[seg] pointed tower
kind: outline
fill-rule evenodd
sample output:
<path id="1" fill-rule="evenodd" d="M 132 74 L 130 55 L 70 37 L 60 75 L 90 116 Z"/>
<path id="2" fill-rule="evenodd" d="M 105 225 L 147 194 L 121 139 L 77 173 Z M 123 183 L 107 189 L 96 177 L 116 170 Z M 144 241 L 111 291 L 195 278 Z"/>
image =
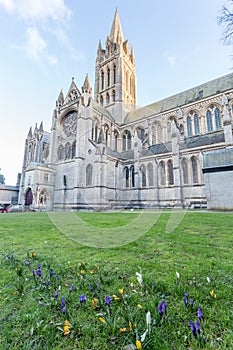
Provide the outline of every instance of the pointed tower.
<path id="1" fill-rule="evenodd" d="M 64 102 L 65 104 L 70 103 L 76 101 L 81 94 L 74 80 L 74 78 L 73 76 L 72 81 L 70 87 L 67 94 Z"/>
<path id="2" fill-rule="evenodd" d="M 108 110 L 120 125 L 123 121 L 125 116 L 128 111 L 135 109 L 136 103 L 136 72 L 133 49 L 130 46 L 128 40 L 124 41 L 123 33 L 117 9 L 116 10 L 112 26 L 111 31 L 106 40 L 105 49 L 103 49 L 100 41 L 99 41 L 97 53 L 95 79 L 95 101 L 100 104 Z"/>

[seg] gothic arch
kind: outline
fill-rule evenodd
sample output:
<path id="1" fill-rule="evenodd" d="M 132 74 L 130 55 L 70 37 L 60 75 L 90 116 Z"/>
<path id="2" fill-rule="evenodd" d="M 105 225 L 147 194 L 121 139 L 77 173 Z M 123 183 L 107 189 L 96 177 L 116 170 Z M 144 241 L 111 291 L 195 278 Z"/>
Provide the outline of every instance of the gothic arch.
<path id="1" fill-rule="evenodd" d="M 207 132 L 211 132 L 221 130 L 223 122 L 222 121 L 222 109 L 220 105 L 216 103 L 212 103 L 207 107 L 206 112 L 206 128 Z"/>
<path id="2" fill-rule="evenodd" d="M 151 163 L 150 162 L 147 166 L 148 182 L 148 186 L 153 186 L 154 184 L 154 179 L 153 164 Z"/>
<path id="3" fill-rule="evenodd" d="M 200 181 L 200 164 L 198 158 L 196 156 L 192 156 L 190 160 L 191 160 L 192 179 L 192 183 L 194 184 L 198 184 Z"/>
<path id="4" fill-rule="evenodd" d="M 25 193 L 25 206 L 30 206 L 33 202 L 33 194 L 31 188 L 27 188 L 27 189 Z"/>
<path id="5" fill-rule="evenodd" d="M 173 164 L 172 160 L 168 160 L 167 164 L 167 168 L 168 184 L 169 186 L 174 185 L 174 179 L 173 168 Z"/>
<path id="6" fill-rule="evenodd" d="M 46 189 L 41 189 L 43 190 L 40 190 L 38 198 L 38 204 L 39 206 L 46 207 L 48 205 L 49 199 L 49 195 Z"/>
<path id="7" fill-rule="evenodd" d="M 110 130 L 109 125 L 106 123 L 104 126 L 104 138 L 106 146 L 108 146 L 109 142 Z"/>
<path id="8" fill-rule="evenodd" d="M 92 186 L 93 184 L 93 166 L 90 164 L 89 163 L 86 167 L 86 186 Z"/>
<path id="9" fill-rule="evenodd" d="M 141 182 L 141 186 L 143 187 L 147 186 L 147 180 L 146 167 L 143 163 L 140 167 Z"/>
<path id="10" fill-rule="evenodd" d="M 186 158 L 182 158 L 181 162 L 182 172 L 182 176 L 183 184 L 186 185 L 189 183 L 189 169 L 188 160 Z"/>
<path id="11" fill-rule="evenodd" d="M 160 161 L 159 164 L 158 168 L 159 178 L 159 182 L 160 186 L 165 186 L 166 184 L 166 172 L 165 163 L 164 161 Z"/>

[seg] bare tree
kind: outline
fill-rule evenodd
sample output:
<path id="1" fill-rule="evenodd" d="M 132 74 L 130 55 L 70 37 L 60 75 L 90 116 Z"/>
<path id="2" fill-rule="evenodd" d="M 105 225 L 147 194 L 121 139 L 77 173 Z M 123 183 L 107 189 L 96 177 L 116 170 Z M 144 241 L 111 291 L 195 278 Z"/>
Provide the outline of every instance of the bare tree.
<path id="1" fill-rule="evenodd" d="M 233 44 L 233 0 L 228 0 L 228 1 L 227 5 L 224 5 L 220 11 L 218 18 L 218 22 L 223 28 L 222 36 L 222 40 L 225 45 L 229 45 Z"/>

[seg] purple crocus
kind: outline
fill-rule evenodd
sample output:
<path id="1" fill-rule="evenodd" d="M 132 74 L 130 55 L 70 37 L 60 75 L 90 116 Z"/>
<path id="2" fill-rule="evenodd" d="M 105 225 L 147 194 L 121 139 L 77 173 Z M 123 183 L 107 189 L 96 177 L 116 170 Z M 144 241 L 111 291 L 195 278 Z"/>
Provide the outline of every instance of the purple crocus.
<path id="1" fill-rule="evenodd" d="M 79 298 L 81 304 L 86 302 L 86 295 L 80 295 Z"/>
<path id="2" fill-rule="evenodd" d="M 196 321 L 196 328 L 199 334 L 200 334 L 200 325 L 198 321 Z"/>
<path id="3" fill-rule="evenodd" d="M 40 278 L 42 275 L 42 270 L 39 268 L 38 267 L 37 273 Z"/>
<path id="4" fill-rule="evenodd" d="M 187 307 L 187 299 L 186 296 L 183 300 L 185 306 Z"/>
<path id="5" fill-rule="evenodd" d="M 162 307 L 162 303 L 158 305 L 158 311 L 160 315 L 160 317 L 162 317 L 163 311 Z"/>
<path id="6" fill-rule="evenodd" d="M 61 306 L 62 308 L 62 312 L 65 313 L 66 312 L 65 303 L 65 299 L 66 298 L 62 297 L 62 302 Z"/>
<path id="7" fill-rule="evenodd" d="M 35 278 L 36 272 L 35 274 L 35 270 L 32 270 L 32 274 Z"/>
<path id="8" fill-rule="evenodd" d="M 188 298 L 188 294 L 186 290 L 184 290 L 184 295 L 187 299 Z"/>
<path id="9" fill-rule="evenodd" d="M 55 298 L 58 298 L 58 293 L 59 295 L 58 291 L 55 291 Z"/>
<path id="10" fill-rule="evenodd" d="M 72 284 L 70 287 L 70 293 L 74 290 L 74 286 Z"/>
<path id="11" fill-rule="evenodd" d="M 164 310 L 165 315 L 167 312 L 167 308 L 166 304 L 164 300 L 162 300 L 162 306 Z"/>
<path id="12" fill-rule="evenodd" d="M 108 307 L 110 305 L 111 297 L 110 296 L 106 296 L 105 301 L 105 303 Z"/>
<path id="13" fill-rule="evenodd" d="M 54 273 L 54 272 L 52 268 L 50 268 L 50 274 L 49 272 L 50 276 L 51 277 L 52 277 Z"/>
<path id="14" fill-rule="evenodd" d="M 25 261 L 25 265 L 27 266 L 31 264 L 30 263 L 29 261 Z"/>
<path id="15" fill-rule="evenodd" d="M 192 320 L 190 320 L 190 324 L 191 330 L 195 338 L 197 337 L 196 327 L 195 326 Z"/>
<path id="16" fill-rule="evenodd" d="M 59 277 L 59 273 L 58 275 L 57 273 L 55 277 L 58 279 L 59 279 L 60 275 Z"/>
<path id="17" fill-rule="evenodd" d="M 41 266 L 43 265 L 39 264 L 38 265 L 38 269 L 41 269 Z"/>
<path id="18" fill-rule="evenodd" d="M 199 307 L 197 313 L 199 320 L 202 320 L 203 322 L 204 319 L 202 311 L 202 309 L 203 308 Z"/>
<path id="19" fill-rule="evenodd" d="M 91 283 L 90 285 L 90 291 L 94 290 L 93 289 L 93 285 Z"/>
<path id="20" fill-rule="evenodd" d="M 190 306 L 193 306 L 194 301 L 193 300 L 191 297 L 189 301 Z"/>

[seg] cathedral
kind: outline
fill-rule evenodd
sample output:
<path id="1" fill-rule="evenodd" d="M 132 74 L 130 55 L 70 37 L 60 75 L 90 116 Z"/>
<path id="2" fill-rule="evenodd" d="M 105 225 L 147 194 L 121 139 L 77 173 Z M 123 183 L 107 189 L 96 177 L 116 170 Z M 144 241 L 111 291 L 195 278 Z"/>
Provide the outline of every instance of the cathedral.
<path id="1" fill-rule="evenodd" d="M 31 208 L 46 210 L 104 210 L 128 208 L 204 208 L 217 206 L 213 201 L 213 185 L 217 183 L 216 173 L 223 179 L 223 174 L 229 175 L 229 180 L 232 184 L 232 159 L 233 77 L 232 73 L 201 85 L 138 109 L 136 107 L 136 69 L 134 52 L 128 41 L 124 37 L 117 9 L 104 47 L 99 40 L 96 59 L 94 92 L 87 74 L 80 89 L 73 79 L 67 93 L 60 92 L 53 112 L 50 132 L 45 131 L 42 123 L 34 128 L 30 128 L 26 139 L 19 197 L 20 203 Z M 230 210 L 231 205 L 227 201 L 223 206 Z M 219 165 L 224 157 L 228 163 Z M 221 187 L 221 179 L 217 186 Z"/>

